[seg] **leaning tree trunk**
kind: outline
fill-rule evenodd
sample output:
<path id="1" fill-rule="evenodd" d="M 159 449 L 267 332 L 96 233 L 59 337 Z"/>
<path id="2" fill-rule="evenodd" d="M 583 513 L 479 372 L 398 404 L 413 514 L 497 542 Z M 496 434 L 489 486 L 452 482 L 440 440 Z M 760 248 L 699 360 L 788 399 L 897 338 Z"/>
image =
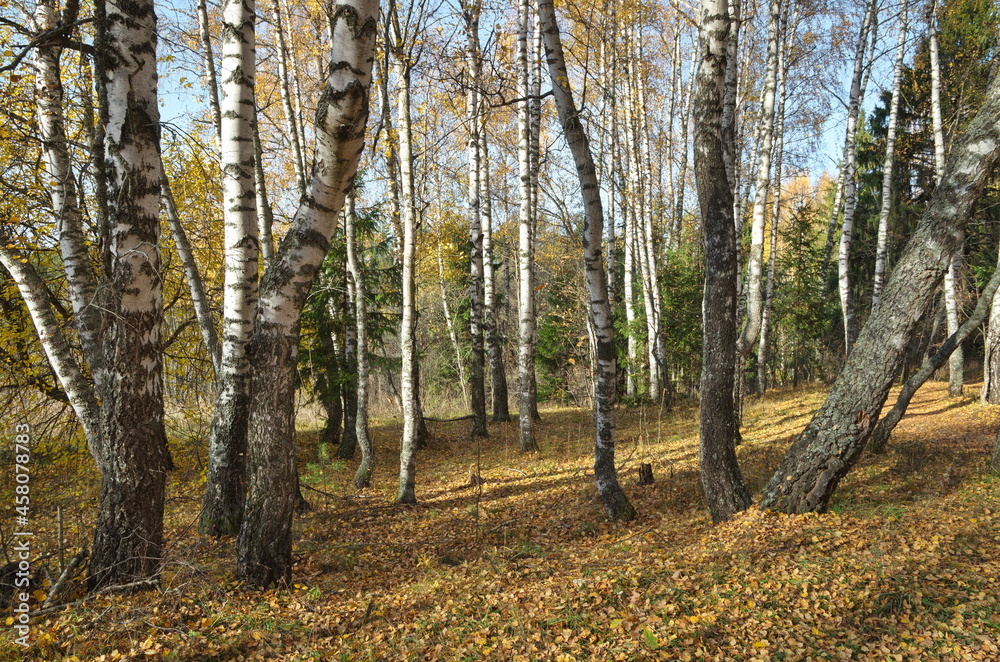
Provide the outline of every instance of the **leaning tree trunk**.
<path id="1" fill-rule="evenodd" d="M 258 295 L 258 231 L 255 195 L 253 134 L 254 112 L 255 44 L 254 0 L 228 0 L 223 4 L 222 83 L 220 141 L 222 174 L 225 263 L 221 360 L 214 411 L 209 435 L 208 472 L 198 530 L 205 535 L 234 535 L 239 531 L 244 502 L 246 445 L 250 379 L 247 346 L 251 339 Z"/>
<path id="2" fill-rule="evenodd" d="M 519 324 L 518 360 L 519 388 L 519 437 L 521 452 L 539 450 L 534 435 L 534 393 L 532 389 L 535 357 L 533 341 L 535 329 L 533 264 L 533 217 L 531 189 L 532 184 L 530 151 L 531 139 L 531 124 L 529 95 L 529 77 L 528 46 L 531 0 L 519 0 L 518 58 L 519 94 L 522 100 L 517 107 L 518 131 L 519 195 L 519 250 L 518 255 L 519 277 L 518 318 Z"/>
<path id="3" fill-rule="evenodd" d="M 700 390 L 700 437 L 699 456 L 703 489 L 714 522 L 726 520 L 751 505 L 751 497 L 740 472 L 735 451 L 735 442 L 739 427 L 734 398 L 735 372 L 737 355 L 736 240 L 731 186 L 724 155 L 727 151 L 723 126 L 723 95 L 729 37 L 728 0 L 702 0 L 699 43 L 702 54 L 693 106 L 695 125 L 694 148 L 695 174 L 704 231 L 706 271 L 703 308 L 703 363 Z"/>
<path id="4" fill-rule="evenodd" d="M 361 450 L 361 460 L 354 476 L 355 488 L 360 489 L 370 486 L 375 459 L 372 441 L 368 429 L 368 384 L 369 366 L 367 345 L 368 333 L 366 290 L 362 265 L 358 255 L 358 245 L 356 233 L 356 222 L 355 197 L 353 189 L 347 200 L 347 211 L 345 215 L 345 229 L 349 275 L 353 282 L 357 344 L 357 370 L 355 431 L 357 443 Z"/>
<path id="5" fill-rule="evenodd" d="M 162 178 L 156 79 L 156 18 L 151 0 L 138 0 L 129 3 L 97 2 L 95 19 L 97 60 L 107 105 L 104 127 L 110 234 L 105 238 L 109 264 L 102 304 L 105 308 L 103 338 L 109 386 L 103 401 L 104 466 L 88 583 L 91 588 L 146 581 L 158 582 L 163 542 L 163 514 L 167 453 L 163 403 L 161 330 L 163 310 L 158 211 Z"/>
<path id="6" fill-rule="evenodd" d="M 885 159 L 883 165 L 882 199 L 879 216 L 878 238 L 872 298 L 872 308 L 877 307 L 884 282 L 884 275 L 888 250 L 888 226 L 892 203 L 892 190 L 896 135 L 907 29 L 907 18 L 908 0 L 903 0 L 900 12 L 900 20 L 893 80 L 893 87 L 887 131 Z"/>
<path id="7" fill-rule="evenodd" d="M 860 334 L 852 355 L 822 406 L 790 449 L 765 489 L 761 505 L 788 513 L 826 510 L 839 481 L 857 461 L 872 431 L 871 422 L 877 419 L 922 313 L 936 292 L 974 204 L 978 201 L 986 180 L 1000 156 L 1000 77 L 993 77 L 980 110 L 957 145 L 933 197 L 887 283 L 881 301 Z"/>
<path id="8" fill-rule="evenodd" d="M 250 416 L 248 430 L 248 488 L 243 521 L 237 540 L 237 576 L 259 587 L 288 582 L 291 577 L 291 521 L 297 498 L 295 459 L 294 401 L 301 313 L 312 282 L 329 247 L 343 201 L 354 180 L 363 147 L 379 4 L 373 0 L 355 0 L 339 4 L 331 18 L 336 39 L 316 116 L 317 145 L 309 193 L 303 199 L 274 261 L 262 278 L 254 338 L 249 349 L 252 376 Z"/>
<path id="9" fill-rule="evenodd" d="M 596 419 L 595 474 L 598 491 L 607 514 L 611 519 L 632 520 L 636 513 L 619 483 L 614 459 L 615 429 L 614 409 L 616 390 L 614 333 L 612 313 L 608 296 L 602 251 L 604 217 L 599 184 L 587 137 L 573 98 L 552 0 L 540 0 L 538 10 L 552 86 L 560 121 L 574 160 L 583 198 L 584 213 L 582 239 L 591 315 L 596 337 L 596 378 L 594 403 Z"/>
<path id="10" fill-rule="evenodd" d="M 480 111 L 479 88 L 480 84 L 479 19 L 481 8 L 478 0 L 463 4 L 463 15 L 466 27 L 467 65 L 466 95 L 468 134 L 468 192 L 470 267 L 469 290 L 470 301 L 469 324 L 471 346 L 470 383 L 472 418 L 471 436 L 476 437 L 487 437 L 485 393 L 485 361 L 483 323 L 483 237 L 480 204 Z"/>
<path id="11" fill-rule="evenodd" d="M 972 314 L 960 328 L 945 341 L 933 357 L 925 359 L 920 369 L 906 381 L 892 409 L 877 423 L 869 444 L 873 452 L 878 453 L 883 451 L 894 428 L 904 414 L 914 394 L 945 362 L 973 331 L 977 329 L 986 317 L 995 294 L 1000 286 L 1000 264 L 998 264 L 991 279 L 982 293 Z"/>

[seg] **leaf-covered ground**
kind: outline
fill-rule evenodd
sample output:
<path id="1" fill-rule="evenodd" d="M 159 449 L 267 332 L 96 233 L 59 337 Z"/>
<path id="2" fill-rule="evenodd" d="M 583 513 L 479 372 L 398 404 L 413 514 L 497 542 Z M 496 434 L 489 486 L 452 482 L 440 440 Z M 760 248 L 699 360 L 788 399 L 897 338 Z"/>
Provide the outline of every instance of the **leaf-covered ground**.
<path id="1" fill-rule="evenodd" d="M 1000 410 L 965 399 L 946 399 L 944 385 L 931 384 L 919 393 L 883 456 L 867 456 L 842 484 L 829 515 L 787 516 L 753 510 L 714 528 L 699 497 L 696 410 L 689 409 L 658 416 L 654 408 L 619 409 L 619 462 L 628 493 L 641 516 L 625 526 L 605 521 L 591 478 L 591 414 L 575 409 L 543 410 L 540 453 L 524 457 L 517 452 L 516 423 L 490 426 L 490 440 L 469 441 L 466 422 L 431 423 L 432 441 L 418 459 L 418 506 L 394 506 L 399 429 L 388 424 L 373 428 L 379 451 L 374 488 L 358 495 L 350 486 L 354 465 L 319 463 L 315 430 L 301 433 L 305 494 L 314 508 L 297 519 L 295 586 L 284 590 L 246 591 L 233 582 L 233 541 L 200 538 L 194 530 L 203 482 L 204 450 L 194 438 L 173 445 L 176 463 L 168 493 L 168 553 L 162 590 L 128 597 L 71 593 L 64 598 L 81 602 L 35 619 L 28 659 L 304 660 L 1000 660 L 1000 480 L 985 471 Z M 90 470 L 71 471 L 70 459 L 53 458 L 34 467 L 35 550 L 54 550 L 54 505 L 63 505 L 70 554 L 88 542 L 98 484 Z M 788 444 L 822 400 L 823 390 L 783 391 L 748 406 L 740 461 L 753 490 L 760 490 Z M 648 488 L 635 485 L 639 461 L 652 462 L 657 482 Z M 0 650 L 2 659 L 22 659 L 6 628 Z M 467 488 L 470 467 L 477 467 L 486 484 Z"/>

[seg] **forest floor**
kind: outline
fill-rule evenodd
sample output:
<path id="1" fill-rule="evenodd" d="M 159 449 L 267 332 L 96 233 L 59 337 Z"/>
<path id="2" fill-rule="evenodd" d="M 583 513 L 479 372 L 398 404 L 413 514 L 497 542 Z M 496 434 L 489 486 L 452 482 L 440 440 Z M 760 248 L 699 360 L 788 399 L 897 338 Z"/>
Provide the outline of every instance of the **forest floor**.
<path id="1" fill-rule="evenodd" d="M 931 383 L 918 393 L 883 456 L 866 455 L 843 482 L 827 515 L 786 516 L 752 509 L 726 524 L 713 527 L 701 499 L 697 462 L 697 410 L 685 407 L 658 417 L 656 408 L 619 408 L 618 459 L 623 483 L 640 516 L 626 525 L 606 521 L 592 481 L 592 415 L 579 409 L 546 409 L 538 426 L 541 453 L 519 454 L 516 423 L 490 424 L 490 439 L 469 441 L 468 422 L 430 423 L 431 444 L 418 455 L 418 506 L 395 506 L 399 428 L 390 424 L 372 426 L 378 450 L 374 487 L 359 494 L 350 486 L 355 463 L 318 462 L 317 429 L 300 431 L 301 468 L 312 510 L 295 521 L 295 586 L 271 591 L 244 590 L 234 580 L 234 541 L 203 538 L 194 532 L 203 484 L 204 441 L 193 436 L 172 443 L 178 469 L 170 474 L 163 588 L 132 596 L 84 595 L 79 585 L 63 599 L 78 601 L 32 622 L 32 648 L 13 646 L 10 621 L 0 637 L 0 659 L 139 660 L 1000 660 L 1000 478 L 985 471 L 1000 408 L 981 406 L 971 398 L 948 399 L 943 383 Z M 31 476 L 35 552 L 55 551 L 55 505 L 63 506 L 68 557 L 89 543 L 99 485 L 89 462 L 39 451 Z M 783 390 L 748 404 L 739 458 L 751 490 L 759 492 L 789 444 L 822 401 L 823 389 Z M 639 461 L 652 463 L 657 482 L 644 488 L 636 484 Z M 470 466 L 477 467 L 486 484 L 467 488 Z"/>

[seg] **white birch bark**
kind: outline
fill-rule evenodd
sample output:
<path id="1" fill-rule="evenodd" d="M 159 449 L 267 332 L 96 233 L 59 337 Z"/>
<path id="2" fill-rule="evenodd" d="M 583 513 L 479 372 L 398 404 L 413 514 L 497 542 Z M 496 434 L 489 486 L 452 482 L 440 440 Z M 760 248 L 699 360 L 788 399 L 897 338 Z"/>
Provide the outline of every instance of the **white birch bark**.
<path id="1" fill-rule="evenodd" d="M 760 137 L 751 225 L 751 240 L 747 263 L 747 285 L 746 289 L 747 307 L 745 322 L 739 340 L 740 368 L 747 359 L 760 334 L 764 306 L 763 255 L 768 195 L 772 180 L 771 173 L 771 162 L 774 138 L 775 106 L 778 72 L 781 11 L 781 0 L 770 0 L 769 7 L 767 61 L 759 124 Z"/>
<path id="2" fill-rule="evenodd" d="M 522 453 L 538 450 L 534 434 L 534 407 L 533 376 L 535 367 L 534 340 L 535 327 L 533 261 L 533 232 L 531 135 L 532 131 L 530 94 L 529 53 L 530 0 L 520 0 L 518 18 L 519 23 L 517 49 L 518 67 L 518 95 L 522 100 L 517 106 L 519 184 L 519 246 L 518 259 L 519 281 L 518 311 L 519 329 L 518 352 L 519 398 L 519 442 Z"/>
<path id="3" fill-rule="evenodd" d="M 363 148 L 377 27 L 378 3 L 374 0 L 353 0 L 337 5 L 331 18 L 334 26 L 331 60 L 318 103 L 315 122 L 316 148 L 310 188 L 300 205 L 274 262 L 262 277 L 251 359 L 251 403 L 248 430 L 248 486 L 243 521 L 237 541 L 237 576 L 256 585 L 287 584 L 291 576 L 291 522 L 298 495 L 295 456 L 294 399 L 301 313 L 314 278 L 329 247 L 345 197 L 352 186 Z"/>
<path id="4" fill-rule="evenodd" d="M 844 182 L 844 212 L 838 256 L 838 285 L 844 329 L 845 355 L 850 355 L 857 333 L 854 302 L 851 290 L 849 262 L 856 205 L 856 136 L 862 100 L 865 92 L 862 81 L 865 67 L 865 53 L 871 33 L 875 14 L 876 0 L 869 0 L 866 10 L 856 51 L 847 122 L 845 145 Z"/>
<path id="5" fill-rule="evenodd" d="M 288 64 L 289 60 L 289 51 L 282 13 L 281 3 L 277 0 L 271 0 L 271 10 L 277 39 L 278 55 L 277 61 L 278 67 L 278 83 L 282 105 L 286 121 L 286 128 L 292 148 L 293 158 L 293 163 L 299 194 L 304 194 L 306 187 L 306 168 L 302 140 L 299 129 L 299 115 L 293 107 L 292 94 L 289 82 Z"/>
<path id="6" fill-rule="evenodd" d="M 215 138 L 219 138 L 221 123 L 221 112 L 218 87 L 217 72 L 213 52 L 209 28 L 209 19 L 207 11 L 207 0 L 198 0 L 196 7 L 199 24 L 199 39 L 201 43 L 203 64 L 205 68 L 206 76 L 205 84 L 209 95 L 209 104 L 214 124 Z"/>
<path id="7" fill-rule="evenodd" d="M 373 445 L 368 428 L 368 397 L 369 383 L 367 294 L 357 238 L 356 221 L 355 196 L 353 190 L 347 197 L 347 207 L 345 217 L 345 228 L 348 269 L 354 292 L 355 316 L 357 347 L 357 375 L 355 428 L 357 444 L 361 451 L 361 459 L 354 477 L 354 484 L 357 489 L 362 489 L 370 485 L 375 459 Z"/>
<path id="8" fill-rule="evenodd" d="M 466 409 L 470 407 L 468 388 L 460 346 L 452 316 L 445 284 L 444 265 L 441 248 L 440 235 L 437 246 L 437 255 L 439 287 L 443 311 L 446 325 L 455 355 L 455 365 L 459 376 L 460 388 Z"/>
<path id="9" fill-rule="evenodd" d="M 552 0 L 539 0 L 538 11 L 554 98 L 565 137 L 573 156 L 580 185 L 584 211 L 584 224 L 582 240 L 592 322 L 596 339 L 596 373 L 594 406 L 596 418 L 596 435 L 594 471 L 598 490 L 606 513 L 611 519 L 632 520 L 636 513 L 620 485 L 614 460 L 615 438 L 614 408 L 616 395 L 614 333 L 612 313 L 607 290 L 602 249 L 604 218 L 599 184 L 589 144 L 572 95 L 558 26 Z"/>
<path id="10" fill-rule="evenodd" d="M 480 174 L 479 181 L 481 189 L 480 202 L 483 236 L 484 286 L 484 330 L 491 371 L 493 411 L 492 421 L 497 422 L 510 422 L 508 390 L 502 342 L 499 335 L 495 281 L 492 218 L 492 195 L 486 117 L 484 113 L 480 127 Z"/>
<path id="11" fill-rule="evenodd" d="M 103 409 L 104 454 L 107 459 L 102 482 L 88 581 L 91 589 L 159 577 L 162 553 L 165 475 L 168 459 L 164 425 L 161 334 L 163 307 L 158 216 L 162 173 L 160 157 L 156 62 L 156 19 L 152 0 L 98 3 L 95 19 L 100 80 L 107 108 L 103 121 L 108 195 L 108 265 L 103 334 L 108 383 Z"/>
<path id="12" fill-rule="evenodd" d="M 889 218 L 892 206 L 892 191 L 897 125 L 908 20 L 908 0 L 903 0 L 900 11 L 900 25 L 898 35 L 894 69 L 892 95 L 887 129 L 886 150 L 883 166 L 882 197 L 880 208 L 878 228 L 878 238 L 872 297 L 872 309 L 878 305 L 884 283 L 884 277 L 888 251 L 888 240 Z"/>

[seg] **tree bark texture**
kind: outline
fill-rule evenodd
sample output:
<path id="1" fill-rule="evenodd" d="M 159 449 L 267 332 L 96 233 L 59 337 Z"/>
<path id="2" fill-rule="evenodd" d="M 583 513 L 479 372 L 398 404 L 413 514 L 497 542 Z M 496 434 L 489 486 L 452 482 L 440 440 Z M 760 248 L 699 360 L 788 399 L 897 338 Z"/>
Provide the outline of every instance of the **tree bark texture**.
<path id="1" fill-rule="evenodd" d="M 104 464 L 88 582 L 91 589 L 159 577 L 163 540 L 163 512 L 167 453 L 163 404 L 161 327 L 163 314 L 158 215 L 162 175 L 160 155 L 156 65 L 156 18 L 152 1 L 142 0 L 125 3 L 98 3 L 96 48 L 100 79 L 107 102 L 104 157 L 109 178 L 109 212 L 108 261 L 103 342 L 108 382 L 103 402 Z"/>
<path id="2" fill-rule="evenodd" d="M 725 154 L 733 148 L 725 146 L 727 135 L 722 122 L 730 26 L 728 0 L 702 0 L 699 47 L 702 54 L 694 100 L 694 162 L 696 181 L 704 231 L 706 272 L 703 307 L 703 363 L 700 390 L 700 437 L 699 454 L 702 486 L 713 520 L 717 522 L 727 520 L 750 505 L 751 498 L 740 473 L 735 451 L 735 441 L 739 428 L 734 399 L 734 388 L 737 353 L 736 281 L 737 277 L 735 226 L 733 216 L 733 195 Z"/>
<path id="3" fill-rule="evenodd" d="M 375 460 L 373 445 L 368 429 L 368 378 L 369 374 L 368 341 L 367 297 L 363 270 L 357 240 L 355 198 L 353 192 L 347 198 L 347 211 L 345 215 L 345 228 L 349 277 L 353 280 L 356 331 L 357 339 L 357 377 L 355 431 L 357 443 L 361 451 L 361 460 L 355 474 L 354 483 L 357 490 L 370 486 Z"/>
<path id="4" fill-rule="evenodd" d="M 879 306 L 871 314 L 848 361 L 821 408 L 793 444 L 763 493 L 762 506 L 790 513 L 826 510 L 839 481 L 850 470 L 863 450 L 904 357 L 905 350 L 927 305 L 934 297 L 972 209 L 1000 153 L 1000 78 L 994 78 L 990 84 L 982 107 L 957 145 L 932 199 L 886 284 Z"/>
<path id="5" fill-rule="evenodd" d="M 607 289 L 602 248 L 604 218 L 599 184 L 587 137 L 572 96 L 553 0 L 541 0 L 537 6 L 555 102 L 564 134 L 573 156 L 580 185 L 584 209 L 584 222 L 582 241 L 591 315 L 596 337 L 596 375 L 594 404 L 596 419 L 595 472 L 598 491 L 607 514 L 611 519 L 628 520 L 635 518 L 635 511 L 620 485 L 614 461 L 615 427 L 614 409 L 616 394 L 615 359 L 613 319 Z"/>
<path id="6" fill-rule="evenodd" d="M 294 398 L 301 313 L 310 288 L 328 249 L 346 195 L 352 185 L 364 144 L 364 135 L 368 114 L 368 98 L 377 29 L 378 4 L 373 0 L 355 0 L 337 5 L 331 17 L 334 38 L 330 63 L 315 115 L 316 149 L 309 192 L 304 197 L 272 263 L 262 277 L 255 333 L 248 352 L 251 366 L 251 405 L 248 432 L 248 485 L 243 522 L 237 540 L 237 577 L 257 586 L 288 583 L 291 576 L 291 521 L 297 498 L 294 428 Z"/>

